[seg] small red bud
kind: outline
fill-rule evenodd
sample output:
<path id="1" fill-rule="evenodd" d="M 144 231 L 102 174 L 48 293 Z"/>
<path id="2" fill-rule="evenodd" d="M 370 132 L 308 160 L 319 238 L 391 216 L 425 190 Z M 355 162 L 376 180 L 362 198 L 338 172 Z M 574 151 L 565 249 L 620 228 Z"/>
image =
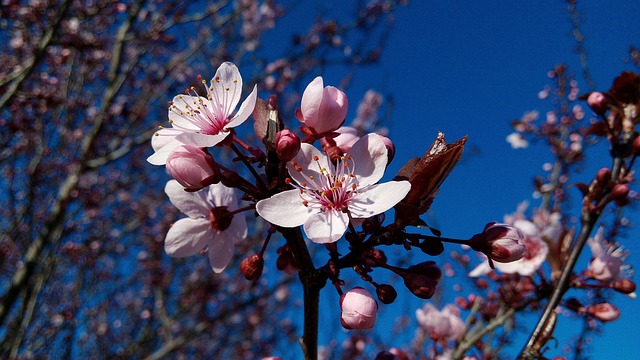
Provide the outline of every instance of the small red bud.
<path id="1" fill-rule="evenodd" d="M 386 284 L 380 284 L 376 289 L 376 293 L 380 301 L 385 304 L 389 304 L 394 302 L 397 296 L 397 293 L 393 286 Z"/>
<path id="2" fill-rule="evenodd" d="M 599 182 L 604 184 L 608 183 L 611 179 L 611 171 L 607 168 L 602 168 L 597 172 L 596 179 Z"/>
<path id="3" fill-rule="evenodd" d="M 614 200 L 620 200 L 626 198 L 628 195 L 630 190 L 627 184 L 617 184 L 612 188 L 611 193 L 611 198 Z"/>
<path id="4" fill-rule="evenodd" d="M 240 269 L 246 280 L 257 280 L 261 276 L 264 264 L 264 260 L 260 255 L 255 254 L 246 258 L 242 261 L 240 265 Z"/>
<path id="5" fill-rule="evenodd" d="M 607 100 L 603 93 L 597 92 L 592 92 L 587 99 L 587 103 L 595 113 L 599 115 L 603 115 L 607 109 Z"/>
<path id="6" fill-rule="evenodd" d="M 404 283 L 407 288 L 416 296 L 423 299 L 430 299 L 435 293 L 437 283 L 429 277 L 420 274 L 414 273 L 407 273 L 404 277 Z"/>
<path id="7" fill-rule="evenodd" d="M 285 129 L 278 132 L 275 139 L 276 145 L 276 152 L 281 161 L 285 162 L 289 162 L 297 155 L 299 151 L 301 146 L 301 142 L 297 135 L 289 130 Z"/>
<path id="8" fill-rule="evenodd" d="M 626 294 L 630 294 L 636 291 L 636 285 L 632 280 L 626 279 L 622 279 L 617 281 L 616 281 L 611 284 L 611 288 L 621 293 Z"/>

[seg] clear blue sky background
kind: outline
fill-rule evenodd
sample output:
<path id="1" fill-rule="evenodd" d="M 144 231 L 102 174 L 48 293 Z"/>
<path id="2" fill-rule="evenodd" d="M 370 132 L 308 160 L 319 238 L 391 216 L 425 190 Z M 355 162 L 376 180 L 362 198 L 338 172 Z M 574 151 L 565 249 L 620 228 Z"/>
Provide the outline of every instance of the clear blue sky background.
<path id="1" fill-rule="evenodd" d="M 552 159 L 542 145 L 523 150 L 512 150 L 504 138 L 512 131 L 508 121 L 520 117 L 525 111 L 536 110 L 543 114 L 552 109 L 550 103 L 538 99 L 537 94 L 549 81 L 545 74 L 557 64 L 564 63 L 575 73 L 582 93 L 587 91 L 587 85 L 580 75 L 579 61 L 571 31 L 570 18 L 563 1 L 526 2 L 512 1 L 416 1 L 398 10 L 396 24 L 384 50 L 381 65 L 359 71 L 347 93 L 352 104 L 348 117 L 354 117 L 357 102 L 368 88 L 392 94 L 395 100 L 390 137 L 396 141 L 397 154 L 388 174 L 392 176 L 405 161 L 424 152 L 440 129 L 450 142 L 468 134 L 468 144 L 479 148 L 481 154 L 469 157 L 455 169 L 443 186 L 432 208 L 438 228 L 447 236 L 465 238 L 481 230 L 486 222 L 502 219 L 504 214 L 513 212 L 520 201 L 531 200 L 533 176 L 542 175 L 542 164 Z M 640 32 L 634 17 L 640 13 L 640 1 L 585 1 L 578 3 L 591 73 L 597 89 L 607 90 L 615 76 L 624 70 L 636 70 L 628 61 L 629 45 L 640 46 Z M 639 349 L 636 338 L 640 319 L 639 302 L 617 294 L 614 303 L 622 309 L 622 316 L 618 321 L 605 325 L 602 337 L 594 339 L 592 359 L 634 359 Z M 338 2 L 305 1 L 284 19 L 282 25 L 303 29 L 311 25 L 318 12 L 336 14 Z M 394 304 L 381 307 L 381 322 L 377 325 L 380 336 L 384 336 L 385 322 L 402 312 L 412 318 L 421 301 L 406 303 L 402 298 Z M 587 153 L 591 166 L 575 181 L 589 182 L 594 170 L 610 164 L 604 148 Z M 558 334 L 560 344 L 565 344 L 568 336 L 577 335 L 581 322 L 561 317 Z M 638 266 L 640 233 L 636 227 L 623 243 L 631 251 L 630 264 Z M 338 84 L 345 73 L 323 73 L 325 84 Z M 335 324 L 322 320 L 321 325 L 326 333 L 334 334 Z M 323 292 L 326 301 L 333 302 L 333 292 L 328 286 Z M 458 294 L 448 289 L 445 302 Z M 547 354 L 560 355 L 559 347 Z M 630 218 L 637 223 L 640 219 L 636 213 Z M 398 339 L 397 346 L 407 339 Z M 583 261 L 589 258 L 588 249 Z M 521 342 L 514 348 L 520 350 Z"/>

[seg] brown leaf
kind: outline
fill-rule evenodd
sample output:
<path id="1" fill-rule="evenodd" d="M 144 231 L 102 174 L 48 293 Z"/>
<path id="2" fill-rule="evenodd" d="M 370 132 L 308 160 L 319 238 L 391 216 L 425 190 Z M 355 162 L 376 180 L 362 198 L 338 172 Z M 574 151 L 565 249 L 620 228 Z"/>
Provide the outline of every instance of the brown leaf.
<path id="1" fill-rule="evenodd" d="M 261 140 L 265 138 L 267 134 L 268 124 L 269 111 L 267 103 L 263 99 L 258 98 L 253 112 L 254 124 L 254 131 L 257 138 Z"/>
<path id="2" fill-rule="evenodd" d="M 404 165 L 396 178 L 408 178 L 412 186 L 410 191 L 400 204 L 396 208 L 396 222 L 403 224 L 407 224 L 415 221 L 418 216 L 426 212 L 429 208 L 443 182 L 453 169 L 461 157 L 467 138 L 466 136 L 452 144 L 447 144 L 443 133 L 439 132 L 437 137 L 427 152 L 417 162 L 414 158 Z"/>

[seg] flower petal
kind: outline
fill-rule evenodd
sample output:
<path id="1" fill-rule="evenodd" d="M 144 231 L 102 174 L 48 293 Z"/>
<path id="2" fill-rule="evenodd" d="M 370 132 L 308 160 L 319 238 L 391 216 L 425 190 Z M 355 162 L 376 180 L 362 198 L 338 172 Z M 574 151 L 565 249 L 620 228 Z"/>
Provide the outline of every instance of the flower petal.
<path id="1" fill-rule="evenodd" d="M 285 227 L 294 227 L 302 225 L 312 214 L 314 210 L 305 206 L 301 197 L 300 190 L 295 189 L 286 191 L 276 194 L 269 198 L 259 201 L 256 205 L 256 210 L 260 216 L 269 222 L 275 225 Z"/>
<path id="2" fill-rule="evenodd" d="M 225 129 L 236 127 L 246 121 L 251 114 L 252 114 L 256 104 L 257 96 L 257 85 L 255 85 L 253 90 L 241 105 L 237 113 L 230 121 L 225 127 Z"/>
<path id="3" fill-rule="evenodd" d="M 353 218 L 367 218 L 385 212 L 402 200 L 410 190 L 411 184 L 407 181 L 390 181 L 390 182 L 374 185 L 353 197 L 349 203 L 348 208 Z"/>
<path id="4" fill-rule="evenodd" d="M 216 273 L 222 272 L 231 261 L 234 253 L 234 240 L 224 231 L 219 233 L 209 242 L 208 253 L 209 260 L 213 271 Z"/>
<path id="5" fill-rule="evenodd" d="M 319 113 L 323 95 L 323 80 L 321 76 L 317 76 L 312 82 L 308 84 L 303 93 L 301 101 L 301 111 L 303 115 L 305 125 L 314 128 L 318 125 Z"/>
<path id="6" fill-rule="evenodd" d="M 319 120 L 314 127 L 317 133 L 322 133 L 335 130 L 344 122 L 348 109 L 348 101 L 346 95 L 338 89 L 332 86 L 327 86 L 323 91 L 322 102 L 319 110 L 318 117 Z"/>
<path id="7" fill-rule="evenodd" d="M 176 136 L 183 133 L 184 131 L 178 129 L 170 128 L 162 128 L 153 135 L 151 139 L 151 144 L 154 151 L 157 151 L 169 143 L 175 140 Z"/>
<path id="8" fill-rule="evenodd" d="M 212 228 L 208 220 L 200 218 L 199 219 L 183 218 L 174 223 L 169 230 L 165 239 L 165 243 L 164 247 L 167 254 L 173 257 L 184 257 L 194 255 L 204 248 L 215 235 L 215 232 Z"/>
<path id="9" fill-rule="evenodd" d="M 348 153 L 352 156 L 355 168 L 354 173 L 358 181 L 360 187 L 364 187 L 378 182 L 383 176 L 388 159 L 387 156 L 387 149 L 382 139 L 379 135 L 371 133 L 366 135 L 358 140 L 351 148 Z"/>
<path id="10" fill-rule="evenodd" d="M 187 215 L 191 218 L 207 218 L 211 207 L 206 198 L 207 190 L 204 189 L 196 192 L 188 192 L 184 190 L 183 186 L 179 184 L 176 180 L 170 180 L 165 187 L 165 192 L 168 196 L 172 204 L 176 206 L 181 212 Z"/>
<path id="11" fill-rule="evenodd" d="M 212 109 L 216 115 L 218 115 L 223 119 L 227 119 L 235 109 L 240 100 L 242 89 L 242 79 L 239 71 L 235 64 L 228 62 L 224 62 L 217 70 L 215 75 L 211 82 L 213 89 L 213 97 L 212 104 L 220 106 L 216 109 Z"/>
<path id="12" fill-rule="evenodd" d="M 327 156 L 319 150 L 310 144 L 302 143 L 301 148 L 297 155 L 294 157 L 293 161 L 286 164 L 290 175 L 298 184 L 306 183 L 310 183 L 310 177 L 312 176 L 317 181 L 324 177 L 320 172 L 320 168 L 327 168 L 331 166 L 328 161 Z M 296 171 L 297 166 L 300 166 L 301 171 Z M 296 163 L 296 167 L 292 165 L 292 162 Z M 313 160 L 316 156 L 318 160 Z"/>
<path id="13" fill-rule="evenodd" d="M 205 195 L 208 202 L 209 203 L 214 206 L 227 206 L 230 211 L 236 210 L 238 207 L 238 199 L 236 195 L 235 190 L 226 186 L 221 183 L 219 183 L 208 186 L 209 191 Z"/>
<path id="14" fill-rule="evenodd" d="M 216 145 L 226 138 L 229 134 L 229 132 L 221 132 L 215 135 L 202 134 L 198 133 L 184 133 L 176 136 L 176 140 L 177 140 L 187 145 L 191 145 L 199 147 L 210 147 Z"/>
<path id="15" fill-rule="evenodd" d="M 318 243 L 331 243 L 340 239 L 348 227 L 349 218 L 347 213 L 336 211 L 326 211 L 323 212 L 312 214 L 307 219 L 303 225 L 304 230 L 308 238 L 312 241 Z"/>
<path id="16" fill-rule="evenodd" d="M 173 140 L 163 146 L 159 149 L 153 154 L 147 158 L 147 162 L 153 165 L 165 165 L 168 157 L 175 148 L 183 144 L 179 141 L 174 138 Z"/>

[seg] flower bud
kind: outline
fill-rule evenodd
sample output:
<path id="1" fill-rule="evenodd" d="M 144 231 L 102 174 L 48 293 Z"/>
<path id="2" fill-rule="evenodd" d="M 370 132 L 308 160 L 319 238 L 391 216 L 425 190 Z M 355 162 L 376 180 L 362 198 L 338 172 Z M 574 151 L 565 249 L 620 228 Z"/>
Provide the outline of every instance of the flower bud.
<path id="1" fill-rule="evenodd" d="M 285 129 L 278 132 L 275 139 L 276 145 L 276 152 L 278 156 L 281 161 L 286 162 L 291 161 L 298 153 L 300 149 L 301 145 L 300 140 L 297 135 L 289 130 Z"/>
<path id="2" fill-rule="evenodd" d="M 598 171 L 596 176 L 596 180 L 601 183 L 606 184 L 611 180 L 611 171 L 607 168 L 603 168 Z"/>
<path id="3" fill-rule="evenodd" d="M 442 276 L 442 272 L 439 268 L 434 261 L 427 261 L 411 266 L 406 271 L 426 276 L 432 279 L 436 284 L 440 280 Z"/>
<path id="4" fill-rule="evenodd" d="M 424 241 L 420 243 L 420 248 L 424 253 L 428 255 L 435 256 L 440 255 L 444 250 L 444 246 L 442 242 L 443 241 L 433 240 L 424 240 Z"/>
<path id="5" fill-rule="evenodd" d="M 489 223 L 482 233 L 474 235 L 470 240 L 468 244 L 472 249 L 482 252 L 492 260 L 497 262 L 506 263 L 516 261 L 520 259 L 524 256 L 526 250 L 524 236 L 520 230 L 515 227 L 505 224 Z"/>
<path id="6" fill-rule="evenodd" d="M 257 280 L 261 275 L 263 270 L 264 262 L 263 257 L 255 254 L 246 258 L 242 261 L 240 265 L 240 269 L 246 280 Z"/>
<path id="7" fill-rule="evenodd" d="M 385 304 L 389 304 L 394 302 L 397 296 L 397 293 L 393 286 L 386 284 L 382 284 L 376 287 L 376 293 L 378 297 L 378 298 L 381 302 Z"/>
<path id="8" fill-rule="evenodd" d="M 611 288 L 621 293 L 626 294 L 630 294 L 636 291 L 636 285 L 632 280 L 626 279 L 622 279 L 617 281 L 616 281 L 611 284 Z"/>
<path id="9" fill-rule="evenodd" d="M 592 92 L 587 99 L 587 103 L 594 112 L 599 115 L 603 115 L 607 109 L 607 100 L 603 93 L 597 92 Z"/>
<path id="10" fill-rule="evenodd" d="M 370 293 L 361 287 L 356 287 L 341 296 L 340 300 L 341 314 L 341 322 L 343 327 L 347 329 L 357 329 L 361 330 L 366 329 L 371 329 L 374 325 L 376 320 L 378 307 L 377 303 Z"/>
<path id="11" fill-rule="evenodd" d="M 277 249 L 278 259 L 277 257 L 276 266 L 278 270 L 283 271 L 290 275 L 296 274 L 298 272 L 298 268 L 296 264 L 292 254 L 287 244 Z"/>
<path id="12" fill-rule="evenodd" d="M 618 200 L 625 199 L 628 195 L 630 190 L 628 185 L 626 184 L 617 184 L 612 188 L 611 193 L 611 198 L 614 200 Z"/>
<path id="13" fill-rule="evenodd" d="M 613 321 L 619 318 L 620 314 L 620 310 L 612 304 L 608 303 L 602 303 L 595 305 L 591 306 L 581 309 L 586 313 L 599 320 L 603 322 L 608 322 Z"/>
<path id="14" fill-rule="evenodd" d="M 344 121 L 348 110 L 348 100 L 345 93 L 332 86 L 324 87 L 322 77 L 316 77 L 305 89 L 302 96 L 300 112 L 296 112 L 296 117 L 305 124 L 306 127 L 310 128 L 317 134 L 321 134 L 334 131 L 340 127 Z"/>
<path id="15" fill-rule="evenodd" d="M 166 169 L 174 179 L 184 187 L 186 191 L 197 191 L 216 182 L 214 168 L 215 164 L 212 157 L 201 149 L 197 147 L 189 145 L 180 145 L 173 150 L 167 158 L 166 165 Z"/>
<path id="16" fill-rule="evenodd" d="M 430 299 L 435 293 L 437 282 L 427 276 L 421 274 L 413 273 L 407 273 L 404 277 L 404 283 L 407 288 L 416 296 L 423 299 Z"/>

